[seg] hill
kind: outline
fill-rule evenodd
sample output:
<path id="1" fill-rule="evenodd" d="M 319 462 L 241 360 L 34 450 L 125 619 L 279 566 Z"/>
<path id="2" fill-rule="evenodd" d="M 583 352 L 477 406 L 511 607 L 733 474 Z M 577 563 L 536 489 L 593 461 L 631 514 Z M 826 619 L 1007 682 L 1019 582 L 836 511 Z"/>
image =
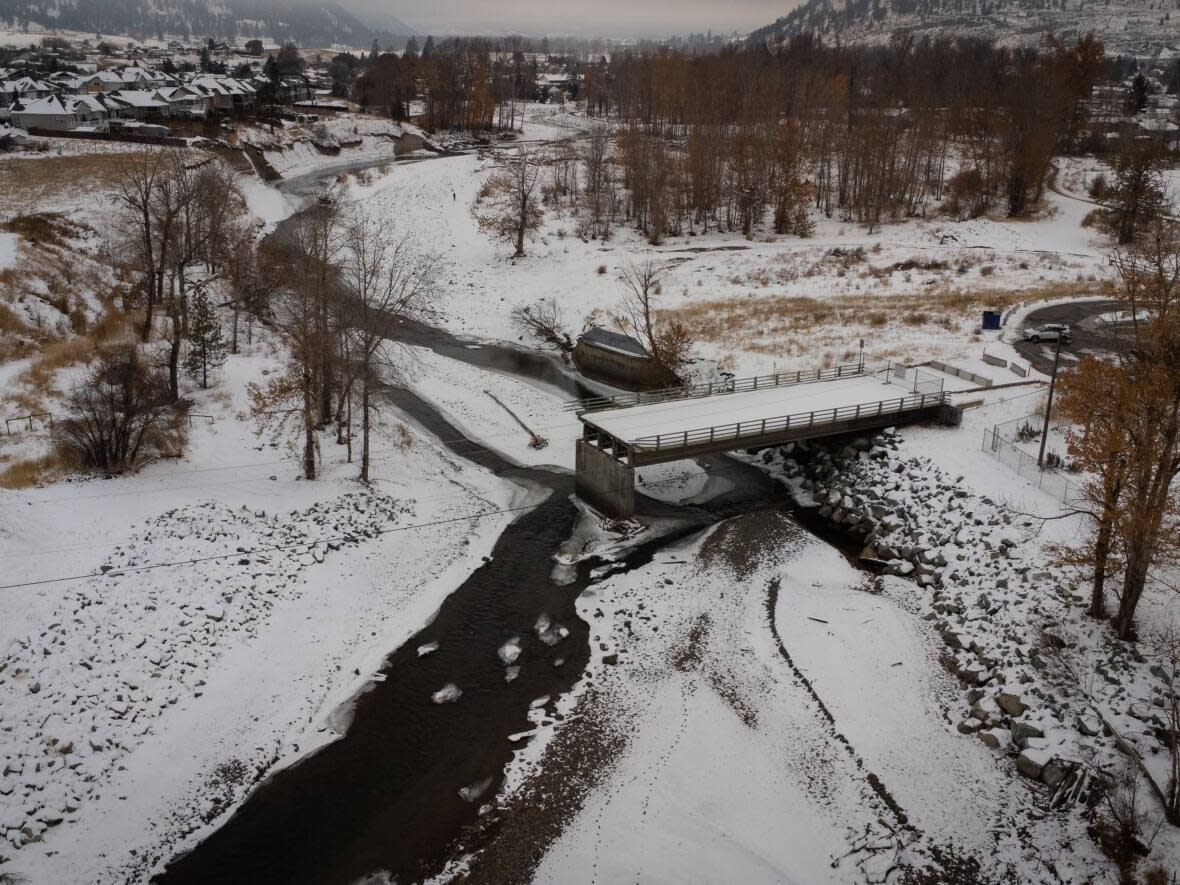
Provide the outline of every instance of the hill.
<path id="1" fill-rule="evenodd" d="M 287 3 L 282 0 L 0 0 L 0 22 L 18 29 L 33 26 L 133 37 L 139 39 L 174 37 L 198 39 L 208 37 L 229 41 L 256 38 L 281 42 L 290 39 L 305 47 L 347 46 L 366 49 L 376 38 L 383 45 L 399 45 L 414 29 L 391 17 L 374 18 L 351 12 L 335 2 L 312 6 Z"/>
<path id="2" fill-rule="evenodd" d="M 1104 42 L 1109 52 L 1150 57 L 1175 53 L 1180 47 L 1180 0 L 986 0 L 807 0 L 803 5 L 750 35 L 749 41 L 775 43 L 808 31 L 830 40 L 857 43 L 887 42 L 894 33 L 971 35 L 993 39 L 1007 45 L 1035 45 L 1051 32 L 1069 40 L 1091 31 Z"/>

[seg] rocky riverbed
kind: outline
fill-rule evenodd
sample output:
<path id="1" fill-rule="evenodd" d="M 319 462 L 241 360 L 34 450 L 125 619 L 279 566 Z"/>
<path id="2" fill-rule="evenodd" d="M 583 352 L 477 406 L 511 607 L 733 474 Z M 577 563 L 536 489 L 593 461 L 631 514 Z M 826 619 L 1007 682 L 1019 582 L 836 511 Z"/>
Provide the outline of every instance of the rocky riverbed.
<path id="1" fill-rule="evenodd" d="M 1090 797 L 1095 772 L 1112 773 L 1125 764 L 1116 744 L 1124 739 L 1166 783 L 1166 673 L 1143 657 L 1135 646 L 1117 641 L 1108 625 L 1086 618 L 1087 589 L 1083 577 L 1056 564 L 1041 533 L 1042 521 L 968 488 L 961 477 L 950 477 L 927 459 L 902 457 L 897 433 L 890 431 L 829 446 L 794 444 L 755 456 L 765 469 L 787 482 L 800 502 L 814 508 L 819 518 L 864 542 L 864 556 L 883 572 L 877 588 L 932 623 L 943 641 L 940 663 L 958 678 L 963 693 L 945 712 L 961 732 L 1010 757 L 1015 772 L 1042 784 L 1049 804 L 1071 804 Z"/>

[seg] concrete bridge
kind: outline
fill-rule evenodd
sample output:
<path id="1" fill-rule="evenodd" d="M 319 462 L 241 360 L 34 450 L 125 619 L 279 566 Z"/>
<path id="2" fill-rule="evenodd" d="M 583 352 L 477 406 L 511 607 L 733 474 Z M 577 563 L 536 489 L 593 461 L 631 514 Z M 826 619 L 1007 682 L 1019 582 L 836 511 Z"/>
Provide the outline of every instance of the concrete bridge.
<path id="1" fill-rule="evenodd" d="M 569 404 L 583 424 L 583 438 L 576 443 L 576 485 L 578 496 L 609 516 L 625 519 L 634 513 L 634 471 L 638 467 L 741 449 L 750 449 L 928 420 L 957 425 L 961 416 L 948 402 L 937 377 L 899 366 L 870 373 L 862 364 L 796 373 L 784 373 L 713 384 L 584 400 Z"/>

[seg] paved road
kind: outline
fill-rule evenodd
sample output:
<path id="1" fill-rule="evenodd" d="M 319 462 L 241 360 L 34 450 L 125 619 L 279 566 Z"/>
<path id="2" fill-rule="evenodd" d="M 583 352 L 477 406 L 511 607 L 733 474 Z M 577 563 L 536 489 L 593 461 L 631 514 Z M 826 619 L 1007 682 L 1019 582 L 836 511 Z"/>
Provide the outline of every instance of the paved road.
<path id="1" fill-rule="evenodd" d="M 1098 321 L 1100 315 L 1121 309 L 1121 304 L 1113 301 L 1087 301 L 1053 305 L 1031 312 L 1025 320 L 1024 327 L 1038 326 L 1047 323 L 1068 323 L 1071 328 L 1071 340 L 1062 344 L 1062 366 L 1067 367 L 1077 363 L 1084 355 L 1107 353 L 1111 351 L 1117 339 L 1117 327 Z M 1052 370 L 1055 343 L 1051 342 L 1032 343 L 1021 338 L 1014 345 L 1018 352 L 1040 371 L 1049 374 Z M 1017 335 L 1023 336 L 1023 328 L 1015 330 Z"/>

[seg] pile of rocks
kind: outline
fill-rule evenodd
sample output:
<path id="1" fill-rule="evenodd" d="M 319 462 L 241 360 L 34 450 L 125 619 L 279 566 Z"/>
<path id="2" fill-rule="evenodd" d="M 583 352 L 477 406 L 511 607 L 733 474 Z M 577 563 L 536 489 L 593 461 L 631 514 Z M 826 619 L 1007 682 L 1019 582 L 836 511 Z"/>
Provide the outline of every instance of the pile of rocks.
<path id="1" fill-rule="evenodd" d="M 897 434 L 892 430 L 839 445 L 796 443 L 760 454 L 761 465 L 788 483 L 798 501 L 865 544 L 863 558 L 877 563 L 886 576 L 880 583 L 882 590 L 931 623 L 942 643 L 940 661 L 961 683 L 964 694 L 956 729 L 1012 756 L 1020 773 L 1058 788 L 1081 758 L 1114 761 L 1113 737 L 1097 718 L 1079 686 L 1061 681 L 1061 667 L 1052 666 L 1065 654 L 1077 658 L 1077 672 L 1102 672 L 1099 688 L 1090 690 L 1113 725 L 1146 755 L 1156 751 L 1162 719 L 1160 683 L 1132 650 L 1112 639 L 1108 630 L 1083 616 L 1086 599 L 1072 577 L 1052 565 L 1032 520 L 966 488 L 961 477 L 952 479 L 924 458 L 902 458 Z"/>
<path id="2" fill-rule="evenodd" d="M 40 839 L 48 828 L 69 820 L 100 787 L 104 776 L 152 730 L 154 720 L 186 697 L 202 695 L 210 668 L 231 641 L 252 635 L 275 604 L 300 595 L 301 572 L 334 551 L 373 537 L 412 512 L 409 504 L 372 491 L 342 496 L 297 512 L 280 515 L 203 503 L 168 512 L 145 526 L 131 543 L 113 551 L 102 567 L 104 577 L 77 583 L 64 595 L 53 620 L 39 634 L 22 637 L 0 661 L 0 835 L 16 848 Z M 135 571 L 138 567 L 164 561 L 189 561 L 181 567 Z"/>

